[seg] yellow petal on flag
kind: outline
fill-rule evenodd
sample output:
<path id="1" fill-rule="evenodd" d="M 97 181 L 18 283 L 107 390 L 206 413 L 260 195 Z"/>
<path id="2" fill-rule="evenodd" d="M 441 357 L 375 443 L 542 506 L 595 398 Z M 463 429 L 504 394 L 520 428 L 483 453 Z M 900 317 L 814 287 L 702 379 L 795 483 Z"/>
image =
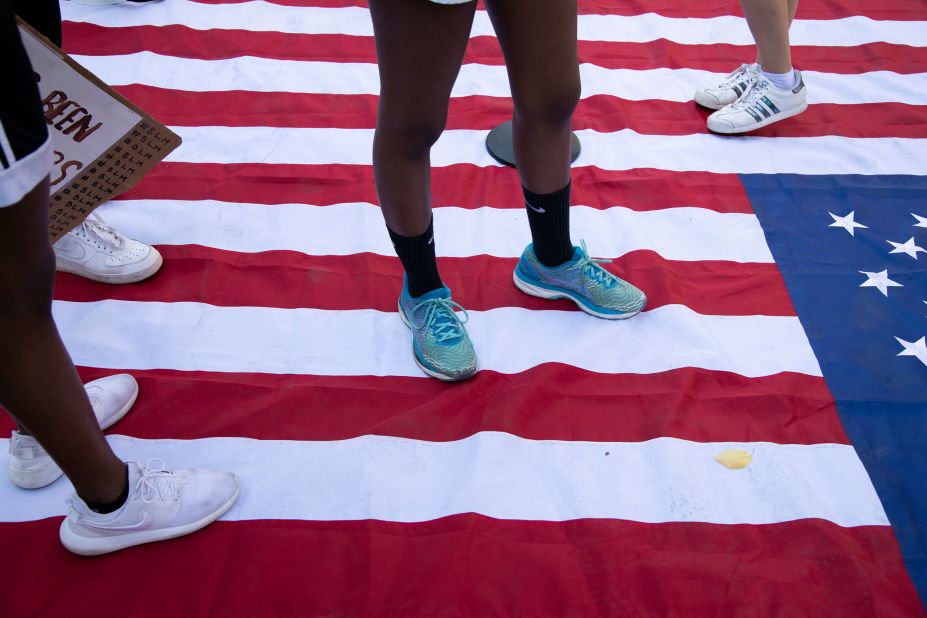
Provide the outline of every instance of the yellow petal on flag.
<path id="1" fill-rule="evenodd" d="M 734 470 L 745 468 L 751 464 L 752 460 L 752 454 L 746 451 L 738 449 L 729 449 L 722 452 L 714 458 L 727 468 Z"/>

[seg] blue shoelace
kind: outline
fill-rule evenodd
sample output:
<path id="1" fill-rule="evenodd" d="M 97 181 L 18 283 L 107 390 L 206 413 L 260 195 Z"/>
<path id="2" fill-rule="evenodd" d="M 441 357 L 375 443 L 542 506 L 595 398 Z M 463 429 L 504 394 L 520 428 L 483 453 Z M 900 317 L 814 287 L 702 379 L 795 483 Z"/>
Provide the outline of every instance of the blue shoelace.
<path id="1" fill-rule="evenodd" d="M 463 326 L 469 319 L 468 312 L 459 304 L 449 299 L 443 298 L 435 298 L 423 302 L 415 306 L 409 315 L 410 319 L 419 311 L 426 308 L 423 328 L 431 329 L 439 343 L 466 336 Z M 461 320 L 454 309 L 459 308 L 466 319 Z"/>
<path id="2" fill-rule="evenodd" d="M 572 265 L 568 267 L 568 270 L 580 270 L 581 273 L 597 282 L 607 289 L 609 289 L 617 284 L 618 278 L 599 265 L 605 263 L 610 263 L 613 261 L 609 259 L 590 258 L 588 254 L 585 241 L 581 239 L 582 256 Z"/>

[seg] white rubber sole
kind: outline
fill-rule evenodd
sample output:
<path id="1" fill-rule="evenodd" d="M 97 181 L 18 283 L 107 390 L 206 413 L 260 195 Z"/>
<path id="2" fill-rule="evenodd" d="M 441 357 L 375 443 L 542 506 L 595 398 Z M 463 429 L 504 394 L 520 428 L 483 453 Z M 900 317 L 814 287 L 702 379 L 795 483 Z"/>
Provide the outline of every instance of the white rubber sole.
<path id="1" fill-rule="evenodd" d="M 566 299 L 575 303 L 580 309 L 586 313 L 602 319 L 613 320 L 621 320 L 633 317 L 640 313 L 640 309 L 632 313 L 620 314 L 611 314 L 598 312 L 588 307 L 570 295 L 565 293 L 551 290 L 533 285 L 518 278 L 517 270 L 513 272 L 513 281 L 516 287 L 523 292 L 532 296 L 550 300 L 561 299 Z M 642 308 L 646 305 L 646 297 L 645 302 Z"/>
<path id="2" fill-rule="evenodd" d="M 116 285 L 136 283 L 151 277 L 159 271 L 163 264 L 163 259 L 160 253 L 156 253 L 156 260 L 150 265 L 142 270 L 133 273 L 121 275 L 102 275 L 85 269 L 62 262 L 56 261 L 56 269 L 60 272 L 68 273 L 99 282 Z"/>
<path id="3" fill-rule="evenodd" d="M 757 123 L 743 128 L 713 127 L 710 116 L 707 125 L 708 129 L 715 133 L 727 135 L 738 134 L 750 132 L 797 115 L 805 111 L 808 106 L 807 101 L 800 106 L 791 110 L 782 112 L 764 119 Z"/>
<path id="4" fill-rule="evenodd" d="M 91 556 L 107 554 L 134 546 L 176 538 L 193 533 L 209 525 L 225 514 L 237 500 L 240 494 L 240 482 L 236 475 L 236 490 L 233 496 L 218 510 L 199 520 L 186 525 L 156 530 L 151 530 L 108 537 L 86 537 L 75 534 L 69 526 L 69 516 L 63 520 L 59 532 L 60 539 L 65 548 L 78 555 Z"/>
<path id="5" fill-rule="evenodd" d="M 423 372 L 432 377 L 444 382 L 453 382 L 462 381 L 468 379 L 474 375 L 479 371 L 479 366 L 478 361 L 475 367 L 473 373 L 458 377 L 454 377 L 438 373 L 430 369 L 421 362 L 415 353 L 413 344 L 412 355 L 416 364 Z M 398 301 L 398 309 L 399 315 L 404 324 L 412 331 L 412 327 L 405 315 L 401 305 L 401 301 Z"/>

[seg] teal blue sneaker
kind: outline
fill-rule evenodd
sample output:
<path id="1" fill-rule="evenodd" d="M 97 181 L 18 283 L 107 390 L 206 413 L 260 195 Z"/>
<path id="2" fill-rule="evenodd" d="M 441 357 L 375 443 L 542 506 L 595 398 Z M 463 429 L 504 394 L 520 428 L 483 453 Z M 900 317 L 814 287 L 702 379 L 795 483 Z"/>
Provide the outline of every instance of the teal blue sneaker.
<path id="1" fill-rule="evenodd" d="M 478 366 L 476 355 L 464 325 L 469 315 L 464 308 L 451 300 L 451 291 L 445 286 L 416 298 L 409 296 L 407 282 L 404 277 L 403 287 L 399 300 L 399 314 L 405 324 L 413 331 L 413 357 L 420 368 L 429 375 L 443 381 L 457 381 L 471 377 L 477 372 Z M 458 308 L 463 312 L 464 320 L 459 318 L 454 308 Z"/>
<path id="2" fill-rule="evenodd" d="M 574 247 L 573 259 L 557 267 L 547 267 L 540 263 L 534 253 L 533 246 L 529 244 L 521 256 L 513 275 L 514 284 L 522 291 L 530 295 L 548 299 L 566 298 L 573 301 L 585 312 L 604 319 L 626 319 L 638 314 L 646 305 L 646 296 L 642 291 L 607 271 L 600 264 L 612 261 L 589 258 L 585 243 L 581 241 L 581 247 Z"/>

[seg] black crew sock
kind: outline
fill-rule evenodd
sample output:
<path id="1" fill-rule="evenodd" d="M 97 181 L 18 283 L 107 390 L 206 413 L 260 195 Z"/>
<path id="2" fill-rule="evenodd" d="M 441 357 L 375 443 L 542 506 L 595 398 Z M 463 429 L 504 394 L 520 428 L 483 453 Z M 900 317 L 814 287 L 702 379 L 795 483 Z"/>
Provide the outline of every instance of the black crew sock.
<path id="1" fill-rule="evenodd" d="M 444 286 L 437 269 L 432 219 L 424 233 L 412 237 L 400 235 L 387 228 L 395 250 L 404 268 L 407 277 L 410 297 L 417 297 Z"/>
<path id="2" fill-rule="evenodd" d="M 126 476 L 125 485 L 120 495 L 115 501 L 108 503 L 98 503 L 85 500 L 84 501 L 91 510 L 100 514 L 108 514 L 114 512 L 122 507 L 127 502 L 129 490 L 128 469 L 126 466 Z"/>
<path id="3" fill-rule="evenodd" d="M 534 193 L 523 187 L 524 194 L 535 255 L 544 266 L 551 267 L 557 266 L 571 260 L 574 252 L 569 232 L 570 182 L 564 188 L 553 193 L 543 195 Z"/>

